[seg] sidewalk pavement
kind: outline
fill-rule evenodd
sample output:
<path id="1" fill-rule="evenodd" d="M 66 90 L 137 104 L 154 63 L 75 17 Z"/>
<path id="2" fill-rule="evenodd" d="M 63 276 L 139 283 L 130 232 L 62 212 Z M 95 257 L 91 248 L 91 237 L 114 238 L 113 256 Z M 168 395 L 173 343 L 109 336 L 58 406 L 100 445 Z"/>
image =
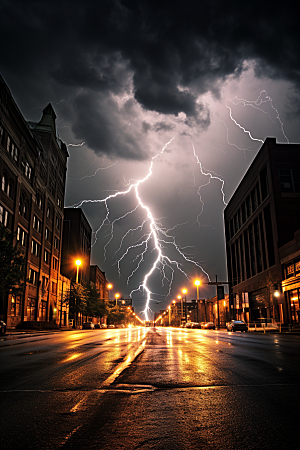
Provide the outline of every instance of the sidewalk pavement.
<path id="1" fill-rule="evenodd" d="M 5 334 L 1 336 L 0 335 L 0 339 L 8 340 L 11 339 L 15 339 L 19 338 L 32 336 L 40 334 L 50 334 L 59 332 L 70 331 L 74 330 L 73 328 L 67 327 L 61 327 L 63 328 L 53 329 L 44 330 L 26 329 L 19 330 L 13 329 L 7 329 Z"/>

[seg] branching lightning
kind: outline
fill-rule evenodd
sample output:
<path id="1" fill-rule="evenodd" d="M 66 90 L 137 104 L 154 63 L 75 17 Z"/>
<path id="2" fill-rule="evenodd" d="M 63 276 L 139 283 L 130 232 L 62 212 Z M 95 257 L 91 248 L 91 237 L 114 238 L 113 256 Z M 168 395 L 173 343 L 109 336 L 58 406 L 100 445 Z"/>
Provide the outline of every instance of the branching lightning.
<path id="1" fill-rule="evenodd" d="M 236 106 L 241 104 L 243 108 L 244 107 L 251 107 L 258 110 L 267 115 L 268 115 L 272 122 L 274 123 L 273 119 L 269 112 L 263 110 L 260 106 L 264 103 L 269 103 L 273 111 L 275 111 L 276 117 L 280 125 L 281 131 L 288 144 L 289 141 L 285 133 L 283 123 L 281 119 L 278 111 L 276 107 L 274 107 L 272 98 L 269 96 L 265 90 L 262 90 L 259 95 L 257 99 L 253 101 L 249 101 L 244 99 L 235 98 L 236 101 L 230 100 Z M 262 143 L 265 141 L 253 137 L 250 132 L 240 125 L 232 116 L 232 111 L 230 107 L 226 105 L 230 112 L 230 117 L 233 122 L 244 132 L 248 134 L 252 141 L 257 141 Z"/>
<path id="2" fill-rule="evenodd" d="M 138 261 L 136 266 L 127 279 L 127 284 L 140 267 L 145 260 L 146 253 L 155 251 L 156 255 L 151 265 L 150 270 L 147 272 L 137 288 L 132 290 L 130 294 L 141 291 L 146 293 L 146 304 L 143 312 L 147 321 L 148 319 L 148 312 L 151 311 L 150 305 L 150 301 L 157 301 L 151 297 L 153 294 L 149 288 L 149 279 L 156 270 L 160 271 L 162 278 L 162 286 L 166 281 L 169 286 L 169 295 L 170 293 L 176 268 L 188 279 L 190 278 L 184 270 L 181 263 L 172 259 L 165 254 L 164 250 L 170 246 L 174 248 L 179 256 L 186 262 L 196 266 L 210 279 L 208 274 L 199 263 L 187 256 L 183 248 L 178 245 L 174 236 L 169 233 L 174 227 L 166 230 L 157 219 L 153 215 L 149 207 L 143 201 L 139 192 L 139 187 L 151 177 L 154 162 L 159 156 L 163 154 L 168 145 L 175 139 L 173 137 L 163 148 L 161 151 L 152 158 L 147 175 L 143 178 L 130 184 L 127 189 L 110 194 L 105 199 L 91 200 L 84 200 L 71 207 L 80 207 L 86 203 L 103 203 L 107 212 L 102 222 L 94 234 L 94 246 L 97 240 L 97 235 L 104 225 L 109 225 L 109 238 L 104 247 L 104 257 L 106 258 L 107 247 L 114 237 L 114 224 L 140 209 L 145 212 L 145 216 L 141 224 L 134 228 L 130 228 L 123 236 L 118 249 L 115 253 L 115 257 L 121 251 L 125 240 L 128 235 L 137 231 L 143 232 L 146 227 L 148 228 L 136 243 L 127 247 L 125 251 L 117 259 L 118 272 L 121 273 L 121 264 L 125 257 L 129 255 L 132 250 L 138 250 L 138 254 L 134 257 L 133 261 Z M 134 191 L 137 202 L 136 206 L 131 210 L 111 221 L 110 214 L 109 204 L 115 197 L 124 196 Z M 211 179 L 216 179 L 220 181 L 222 185 L 221 189 L 223 197 L 224 204 L 226 204 L 224 199 L 225 195 L 223 190 L 224 182 L 221 178 L 204 172 L 201 164 L 194 150 L 194 155 L 196 158 L 202 174 L 209 177 L 208 185 Z M 171 275 L 168 276 L 166 271 L 167 267 Z"/>
<path id="3" fill-rule="evenodd" d="M 226 106 L 229 110 L 230 117 L 233 122 L 245 133 L 249 136 L 251 140 L 256 141 L 263 143 L 264 141 L 260 139 L 256 138 L 254 138 L 251 134 L 251 132 L 247 130 L 236 121 L 232 116 L 232 112 L 231 108 L 227 105 Z"/>
<path id="4" fill-rule="evenodd" d="M 117 161 L 105 167 L 101 167 L 97 169 L 96 170 L 93 175 L 87 175 L 77 179 L 78 178 L 68 178 L 69 180 L 76 181 L 82 181 L 83 179 L 90 178 L 94 177 L 99 171 L 108 169 L 112 167 L 118 163 L 118 161 Z"/>
<path id="5" fill-rule="evenodd" d="M 196 152 L 194 145 L 192 144 L 193 149 L 193 153 L 200 170 L 200 173 L 205 176 L 208 177 L 208 181 L 204 184 L 199 187 L 197 192 L 199 196 L 200 202 L 202 206 L 201 210 L 197 217 L 197 221 L 199 224 L 199 218 L 203 211 L 204 205 L 201 195 L 201 188 L 210 184 L 211 180 L 214 179 L 218 180 L 221 184 L 222 201 L 225 207 L 228 204 L 225 202 L 225 198 L 224 187 L 225 181 L 220 177 L 209 172 L 204 172 L 202 166 L 202 165 Z"/>
<path id="6" fill-rule="evenodd" d="M 71 144 L 67 144 L 68 148 L 70 146 L 76 147 L 80 147 L 84 145 L 86 143 L 84 142 L 76 144 L 69 143 Z"/>

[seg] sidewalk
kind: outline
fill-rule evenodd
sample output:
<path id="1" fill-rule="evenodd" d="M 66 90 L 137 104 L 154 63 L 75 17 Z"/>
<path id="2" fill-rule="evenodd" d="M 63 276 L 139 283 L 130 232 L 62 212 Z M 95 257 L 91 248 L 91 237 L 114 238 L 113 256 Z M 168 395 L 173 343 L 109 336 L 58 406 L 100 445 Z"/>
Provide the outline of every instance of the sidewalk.
<path id="1" fill-rule="evenodd" d="M 75 329 L 73 329 L 68 327 L 61 327 L 63 328 L 55 329 L 44 330 L 28 329 L 17 330 L 15 329 L 7 329 L 5 334 L 1 336 L 0 335 L 0 339 L 8 340 L 10 339 L 14 339 L 33 336 L 40 334 L 49 334 L 67 331 L 71 331 Z"/>

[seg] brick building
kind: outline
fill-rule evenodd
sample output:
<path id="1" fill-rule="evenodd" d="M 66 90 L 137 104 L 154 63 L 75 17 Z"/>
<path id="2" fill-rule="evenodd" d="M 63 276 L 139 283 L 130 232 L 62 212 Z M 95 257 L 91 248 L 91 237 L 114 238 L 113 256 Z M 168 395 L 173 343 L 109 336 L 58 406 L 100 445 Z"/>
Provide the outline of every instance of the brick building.
<path id="1" fill-rule="evenodd" d="M 105 274 L 105 272 L 102 272 L 100 268 L 96 265 L 91 265 L 90 268 L 90 281 L 93 282 L 100 295 L 100 299 L 106 301 L 107 303 L 109 299 L 108 296 L 108 290 L 107 285 L 108 283 Z"/>
<path id="2" fill-rule="evenodd" d="M 15 297 L 9 297 L 0 307 L 0 315 L 6 319 L 8 327 L 14 327 L 23 322 L 49 322 L 57 323 L 59 319 L 57 314 L 58 292 L 58 284 L 60 275 L 61 245 L 66 172 L 66 166 L 68 154 L 66 145 L 57 137 L 55 121 L 56 115 L 50 103 L 44 110 L 41 119 L 38 123 L 27 123 L 22 115 L 1 75 L 0 77 L 0 174 L 1 178 L 0 201 L 0 222 L 15 234 L 25 256 L 26 262 L 26 275 L 24 293 Z"/>
<path id="3" fill-rule="evenodd" d="M 293 264 L 293 276 L 299 276 L 299 241 L 300 217 L 300 144 L 277 144 L 275 138 L 267 138 L 233 195 L 224 211 L 228 277 L 230 284 L 230 304 L 232 316 L 248 321 L 274 321 L 287 324 L 291 319 L 291 301 L 283 291 L 287 291 L 288 282 L 284 280 L 285 267 Z"/>

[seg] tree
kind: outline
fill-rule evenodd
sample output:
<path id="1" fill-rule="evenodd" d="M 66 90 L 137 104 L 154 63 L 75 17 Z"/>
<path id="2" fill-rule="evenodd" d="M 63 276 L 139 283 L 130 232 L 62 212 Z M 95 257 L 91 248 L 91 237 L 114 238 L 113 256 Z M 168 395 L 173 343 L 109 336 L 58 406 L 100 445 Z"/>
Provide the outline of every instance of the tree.
<path id="1" fill-rule="evenodd" d="M 104 300 L 101 300 L 100 295 L 94 284 L 87 284 L 86 286 L 85 284 L 86 296 L 86 303 L 85 308 L 84 315 L 89 316 L 97 317 L 101 317 L 106 316 L 108 312 L 107 307 Z"/>
<path id="2" fill-rule="evenodd" d="M 76 325 L 78 313 L 80 313 L 84 316 L 97 317 L 102 317 L 108 314 L 108 310 L 104 300 L 101 300 L 98 292 L 94 284 L 80 284 L 72 283 L 70 293 L 70 299 L 69 303 L 70 307 L 70 312 L 71 316 L 75 319 L 75 325 Z"/>
<path id="3" fill-rule="evenodd" d="M 69 308 L 70 314 L 74 319 L 74 326 L 76 326 L 77 322 L 78 313 L 82 313 L 83 315 L 86 305 L 86 296 L 87 296 L 85 287 L 83 285 L 75 283 L 71 283 L 70 293 L 69 304 Z"/>
<path id="4" fill-rule="evenodd" d="M 0 224 L 0 294 L 3 318 L 6 322 L 7 318 L 8 294 L 17 295 L 23 292 L 24 286 L 23 279 L 24 281 L 25 262 L 25 258 L 18 244 L 14 245 L 14 234 L 10 232 L 7 228 Z"/>

